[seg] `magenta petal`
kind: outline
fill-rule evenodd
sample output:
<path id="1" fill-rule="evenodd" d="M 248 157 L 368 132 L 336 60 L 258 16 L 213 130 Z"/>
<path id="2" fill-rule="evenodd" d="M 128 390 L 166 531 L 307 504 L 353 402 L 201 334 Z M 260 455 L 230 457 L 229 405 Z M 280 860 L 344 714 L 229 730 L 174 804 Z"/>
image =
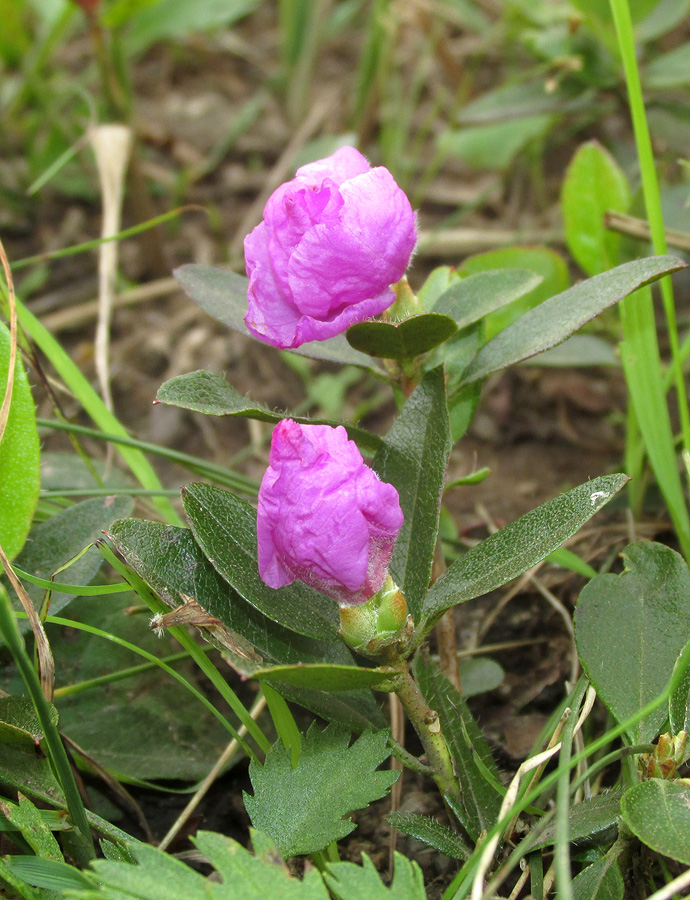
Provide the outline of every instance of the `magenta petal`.
<path id="1" fill-rule="evenodd" d="M 370 169 L 364 157 L 352 147 L 344 147 L 328 158 L 299 168 L 296 178 L 277 189 L 266 204 L 263 221 L 245 240 L 245 254 L 249 280 L 249 311 L 245 320 L 251 333 L 274 346 L 292 348 L 312 340 L 324 340 L 384 311 L 395 299 L 389 287 L 401 278 L 410 262 L 416 239 L 415 216 L 405 195 L 385 168 Z"/>
<path id="2" fill-rule="evenodd" d="M 348 440 L 345 428 L 314 425 L 301 425 L 286 419 L 274 429 L 269 466 L 260 487 L 257 519 L 259 573 L 270 587 L 279 587 L 299 579 L 345 605 L 365 602 L 381 587 L 403 519 L 396 488 L 381 481 L 364 463 L 356 445 Z"/>

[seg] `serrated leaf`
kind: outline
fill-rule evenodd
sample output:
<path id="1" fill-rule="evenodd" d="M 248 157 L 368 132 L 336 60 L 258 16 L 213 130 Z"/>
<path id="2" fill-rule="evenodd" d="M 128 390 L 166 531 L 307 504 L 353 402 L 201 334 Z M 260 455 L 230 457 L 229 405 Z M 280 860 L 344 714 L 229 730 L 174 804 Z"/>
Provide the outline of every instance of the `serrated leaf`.
<path id="1" fill-rule="evenodd" d="M 461 329 L 481 320 L 486 316 L 524 296 L 538 286 L 543 279 L 539 274 L 521 269 L 505 268 L 469 275 L 447 289 L 437 301 L 435 311 L 451 317 Z"/>
<path id="2" fill-rule="evenodd" d="M 255 856 L 234 840 L 217 833 L 201 831 L 192 839 L 203 855 L 216 870 L 217 875 L 205 877 L 180 861 L 154 847 L 145 844 L 129 845 L 138 864 L 109 860 L 96 860 L 86 874 L 95 876 L 96 881 L 90 890 L 66 890 L 63 897 L 73 900 L 228 900 L 229 892 L 245 900 L 328 900 L 328 893 L 317 869 L 307 870 L 303 880 L 292 877 L 270 841 L 258 832 L 252 832 Z"/>
<path id="3" fill-rule="evenodd" d="M 636 785 L 628 790 L 624 795 L 621 802 L 621 809 L 625 822 L 633 833 L 645 844 L 657 852 L 676 860 L 686 865 L 690 865 L 690 791 L 687 786 L 679 783 L 654 778 Z"/>
<path id="4" fill-rule="evenodd" d="M 245 326 L 244 317 L 247 311 L 247 297 L 248 279 L 233 272 L 216 267 L 188 264 L 174 270 L 174 276 L 185 291 L 203 310 L 223 324 L 255 340 Z M 342 334 L 324 341 L 308 342 L 290 351 L 308 357 L 344 364 L 350 364 L 380 372 L 370 357 L 351 348 Z"/>
<path id="5" fill-rule="evenodd" d="M 125 496 L 115 497 L 95 498 L 78 503 L 58 513 L 33 528 L 26 545 L 15 561 L 18 568 L 43 579 L 50 579 L 53 573 L 82 551 L 85 547 L 102 537 L 102 533 L 115 520 L 130 514 L 133 508 L 133 500 Z M 55 576 L 56 589 L 51 593 L 50 614 L 57 615 L 74 597 L 59 591 L 59 583 L 84 585 L 93 580 L 103 563 L 103 558 L 96 548 L 92 547 L 71 565 Z M 35 604 L 40 604 L 45 592 L 40 588 L 27 583 L 26 588 Z M 18 600 L 13 598 L 16 608 L 21 608 Z"/>
<path id="6" fill-rule="evenodd" d="M 298 765 L 293 769 L 291 765 L 291 753 L 279 740 L 269 749 L 263 766 L 253 761 L 248 769 L 255 795 L 245 794 L 245 806 L 254 826 L 270 836 L 284 857 L 317 852 L 350 833 L 356 827 L 346 816 L 349 812 L 367 807 L 371 802 L 384 796 L 400 773 L 389 771 L 377 771 L 377 767 L 391 754 L 387 746 L 388 731 L 365 732 L 349 747 L 349 732 L 330 724 L 323 732 L 313 722 L 303 739 Z"/>
<path id="7" fill-rule="evenodd" d="M 441 824 L 430 817 L 418 814 L 395 811 L 387 816 L 388 823 L 405 834 L 423 842 L 451 858 L 464 861 L 468 859 L 470 854 L 470 849 L 449 827 Z"/>
<path id="8" fill-rule="evenodd" d="M 263 657 L 264 663 L 287 664 L 324 662 L 347 665 L 353 662 L 351 654 L 342 642 L 324 642 L 300 635 L 277 624 L 244 600 L 221 576 L 207 559 L 188 529 L 164 525 L 146 520 L 128 519 L 113 524 L 110 533 L 111 540 L 124 559 L 170 607 L 181 606 L 190 596 L 211 615 L 217 618 L 231 631 L 240 635 Z M 368 727 L 383 728 L 385 720 L 371 693 L 362 691 L 344 692 L 335 697 L 320 688 L 316 690 L 283 684 L 279 687 L 282 694 L 328 720 L 339 721 L 356 732 Z M 234 656 L 230 662 L 244 675 L 251 675 L 257 663 L 246 664 Z"/>
<path id="9" fill-rule="evenodd" d="M 16 358 L 13 389 L 7 422 L 0 443 L 0 545 L 10 560 L 16 556 L 23 546 L 29 532 L 40 488 L 40 469 L 39 465 L 40 445 L 37 431 L 35 410 L 27 376 L 20 358 Z M 10 333 L 6 326 L 0 321 L 0 407 L 4 398 L 9 369 L 10 351 Z"/>
<path id="10" fill-rule="evenodd" d="M 384 885 L 371 860 L 366 854 L 362 853 L 362 867 L 349 862 L 342 862 L 331 864 L 324 876 L 324 880 L 337 900 L 403 900 L 426 900 L 422 871 L 416 862 L 409 860 L 397 851 L 394 855 L 394 877 L 390 887 Z"/>
<path id="11" fill-rule="evenodd" d="M 533 356 L 561 342 L 609 306 L 626 297 L 640 287 L 684 267 L 685 263 L 673 256 L 657 256 L 630 262 L 580 283 L 547 300 L 528 312 L 482 347 L 463 375 L 463 380 L 468 383 L 481 379 L 494 372 Z"/>
<path id="12" fill-rule="evenodd" d="M 197 542 L 220 575 L 247 601 L 266 616 L 291 631 L 325 641 L 338 641 L 339 618 L 336 604 L 324 595 L 300 582 L 276 590 L 267 586 L 260 578 L 258 568 L 256 525 L 256 512 L 252 506 L 224 490 L 200 483 L 186 486 L 183 490 L 183 504 Z"/>
<path id="13" fill-rule="evenodd" d="M 451 565 L 431 587 L 424 600 L 421 628 L 425 631 L 451 606 L 482 595 L 506 583 L 541 561 L 571 536 L 610 500 L 628 481 L 627 475 L 617 474 L 595 479 L 577 487 L 531 511 L 484 540 Z"/>
<path id="14" fill-rule="evenodd" d="M 415 677 L 428 705 L 438 713 L 442 728 L 461 786 L 464 811 L 463 826 L 473 840 L 477 840 L 482 832 L 487 831 L 495 822 L 499 812 L 502 798 L 496 789 L 487 779 L 478 764 L 477 758 L 492 777 L 500 783 L 500 777 L 490 750 L 464 699 L 442 672 L 438 664 L 418 652 L 414 662 Z"/>
<path id="15" fill-rule="evenodd" d="M 446 467 L 451 447 L 443 370 L 439 368 L 427 373 L 411 395 L 384 441 L 382 448 L 376 456 L 373 465 L 383 481 L 391 483 L 397 488 L 405 522 L 395 544 L 390 570 L 394 579 L 404 592 L 413 617 L 417 617 L 430 577 L 439 524 L 439 513 Z"/>
<path id="16" fill-rule="evenodd" d="M 164 383 L 158 390 L 156 401 L 209 415 L 220 416 L 239 416 L 275 424 L 288 417 L 301 424 L 324 424 L 334 426 L 342 424 L 331 420 L 277 413 L 258 403 L 240 394 L 221 374 L 203 370 L 177 376 Z M 354 440 L 364 453 L 374 454 L 382 444 L 380 437 L 355 426 L 345 425 L 349 437 Z"/>
<path id="17" fill-rule="evenodd" d="M 626 720 L 661 693 L 671 677 L 676 660 L 687 639 L 687 624 L 690 618 L 690 572 L 681 556 L 664 545 L 650 542 L 636 542 L 624 550 L 625 572 L 620 575 L 600 575 L 590 581 L 581 591 L 574 617 L 576 642 L 582 666 L 603 701 L 619 723 Z M 653 739 L 666 718 L 666 711 L 662 706 L 630 729 L 632 743 L 648 742 Z"/>
<path id="18" fill-rule="evenodd" d="M 623 900 L 625 892 L 623 877 L 616 857 L 607 855 L 588 866 L 573 879 L 572 886 L 574 900 Z"/>
<path id="19" fill-rule="evenodd" d="M 612 155 L 595 140 L 584 144 L 577 150 L 566 171 L 561 194 L 562 211 L 568 248 L 580 267 L 591 276 L 612 268 L 619 260 L 619 248 L 621 236 L 604 228 L 604 213 L 609 210 L 625 213 L 630 208 L 631 196 L 626 176 Z"/>
<path id="20" fill-rule="evenodd" d="M 447 315 L 440 315 L 435 312 L 416 315 L 397 323 L 378 321 L 361 322 L 350 327 L 346 333 L 347 342 L 357 350 L 375 357 L 400 360 L 409 359 L 422 355 L 443 343 L 457 331 L 457 324 Z"/>

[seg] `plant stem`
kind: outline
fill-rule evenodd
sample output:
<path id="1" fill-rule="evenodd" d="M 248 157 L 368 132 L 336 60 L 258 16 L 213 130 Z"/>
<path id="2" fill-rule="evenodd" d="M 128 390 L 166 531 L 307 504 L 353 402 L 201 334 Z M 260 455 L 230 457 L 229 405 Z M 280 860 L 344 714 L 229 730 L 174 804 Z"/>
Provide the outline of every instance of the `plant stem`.
<path id="1" fill-rule="evenodd" d="M 9 596 L 0 584 L 0 634 L 11 653 L 31 698 L 44 735 L 46 747 L 51 766 L 64 794 L 74 831 L 65 832 L 64 838 L 66 846 L 77 865 L 82 867 L 95 857 L 94 848 L 83 802 L 68 758 L 53 717 L 51 707 L 44 695 L 37 675 L 32 665 L 17 625 Z"/>
<path id="2" fill-rule="evenodd" d="M 416 683 L 405 665 L 400 684 L 396 692 L 423 745 L 435 781 L 443 797 L 450 794 L 459 800 L 461 799 L 461 788 L 453 769 L 453 765 L 445 739 L 442 733 L 438 714 L 430 709 Z"/>

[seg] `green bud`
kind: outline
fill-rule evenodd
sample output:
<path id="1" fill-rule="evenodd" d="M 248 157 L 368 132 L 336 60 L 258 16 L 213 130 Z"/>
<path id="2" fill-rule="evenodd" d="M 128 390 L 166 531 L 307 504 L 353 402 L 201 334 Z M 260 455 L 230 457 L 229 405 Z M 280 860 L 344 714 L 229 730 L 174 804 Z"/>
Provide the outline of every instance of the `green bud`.
<path id="1" fill-rule="evenodd" d="M 407 612 L 407 604 L 404 596 L 388 573 L 384 583 L 377 593 L 364 604 L 340 607 L 341 632 L 345 641 L 356 650 L 371 656 L 378 656 L 383 649 L 399 641 L 410 631 L 411 625 Z"/>

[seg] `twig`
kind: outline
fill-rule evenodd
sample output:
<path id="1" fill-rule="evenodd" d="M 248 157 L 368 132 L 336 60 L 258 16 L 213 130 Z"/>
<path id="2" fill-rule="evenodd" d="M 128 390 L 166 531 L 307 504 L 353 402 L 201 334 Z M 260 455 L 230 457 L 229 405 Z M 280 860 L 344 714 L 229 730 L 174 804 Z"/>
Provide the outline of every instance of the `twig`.
<path id="1" fill-rule="evenodd" d="M 610 230 L 642 240 L 651 240 L 651 230 L 647 221 L 633 216 L 612 211 L 605 211 L 604 216 L 604 226 Z M 665 232 L 667 245 L 679 250 L 690 251 L 690 233 L 668 228 Z"/>

